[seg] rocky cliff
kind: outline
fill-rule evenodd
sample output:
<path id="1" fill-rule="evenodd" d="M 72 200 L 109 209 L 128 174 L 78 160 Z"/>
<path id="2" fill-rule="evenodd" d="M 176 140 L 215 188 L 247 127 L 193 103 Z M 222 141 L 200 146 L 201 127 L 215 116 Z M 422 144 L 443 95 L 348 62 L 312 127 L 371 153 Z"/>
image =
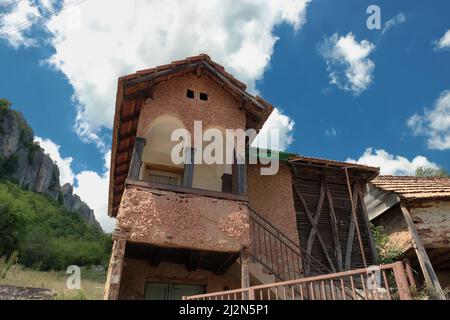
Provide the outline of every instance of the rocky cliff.
<path id="1" fill-rule="evenodd" d="M 34 135 L 32 130 L 27 123 L 22 114 L 9 108 L 9 106 L 4 103 L 0 105 L 0 177 L 9 179 L 14 181 L 22 187 L 29 190 L 45 194 L 64 205 L 69 211 L 76 212 L 89 223 L 100 228 L 99 224 L 96 220 L 93 211 L 78 196 L 73 194 L 73 187 L 69 185 L 60 186 L 58 167 L 39 145 L 34 143 Z"/>

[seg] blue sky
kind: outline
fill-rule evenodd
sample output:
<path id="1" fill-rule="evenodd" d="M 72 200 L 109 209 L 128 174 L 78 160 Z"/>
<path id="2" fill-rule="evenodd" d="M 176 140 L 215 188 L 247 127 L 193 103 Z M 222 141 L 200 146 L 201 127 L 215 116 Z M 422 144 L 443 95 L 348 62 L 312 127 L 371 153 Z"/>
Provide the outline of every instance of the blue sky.
<path id="1" fill-rule="evenodd" d="M 102 187 L 102 198 L 106 198 L 107 180 L 107 157 L 111 140 L 111 129 L 117 76 L 203 52 L 207 53 L 280 110 L 279 118 L 270 120 L 294 141 L 286 149 L 306 155 L 339 160 L 352 159 L 385 168 L 384 173 L 410 174 L 417 165 L 441 166 L 450 171 L 450 61 L 450 33 L 449 2 L 442 0 L 430 1 L 294 0 L 284 0 L 264 6 L 265 2 L 251 1 L 226 3 L 218 1 L 183 3 L 130 1 L 127 5 L 97 0 L 89 0 L 24 28 L 0 34 L 0 96 L 11 100 L 15 108 L 23 113 L 43 145 L 60 166 L 66 166 L 66 180 L 79 187 L 75 189 L 96 211 L 97 217 L 107 229 L 112 227 L 105 217 L 106 199 L 99 200 L 94 191 Z M 24 0 L 5 9 L 13 0 L 0 1 L 0 29 L 4 31 L 16 24 L 71 4 L 73 0 L 58 4 L 51 0 Z M 376 3 L 381 10 L 382 30 L 368 30 L 366 7 Z M 345 60 L 356 52 L 362 53 L 358 59 Z M 351 45 L 343 52 L 338 45 L 344 43 Z M 354 78 L 346 78 L 346 71 L 355 72 Z M 332 74 L 337 75 L 337 83 L 330 83 Z M 101 10 L 105 5 L 111 6 L 107 13 Z M 286 124 L 296 122 L 293 130 Z M 390 19 L 390 28 L 384 28 Z M 156 19 L 146 18 L 153 14 Z"/>

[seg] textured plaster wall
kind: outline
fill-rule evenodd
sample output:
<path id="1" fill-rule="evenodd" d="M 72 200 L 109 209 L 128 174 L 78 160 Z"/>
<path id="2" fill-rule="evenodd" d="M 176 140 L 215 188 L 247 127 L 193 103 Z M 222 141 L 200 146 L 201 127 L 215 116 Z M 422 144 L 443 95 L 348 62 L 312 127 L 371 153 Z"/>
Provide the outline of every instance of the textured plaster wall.
<path id="1" fill-rule="evenodd" d="M 124 192 L 117 219 L 118 228 L 129 232 L 129 239 L 136 242 L 147 243 L 164 247 L 187 248 L 223 252 L 239 252 L 241 248 L 249 245 L 250 240 L 249 233 L 248 210 L 244 203 L 234 201 L 194 195 L 190 195 L 136 187 L 128 187 Z"/>
<path id="2" fill-rule="evenodd" d="M 206 293 L 221 291 L 229 289 L 236 289 L 240 288 L 240 279 L 238 274 L 236 275 L 231 271 L 226 273 L 222 276 L 218 276 L 209 271 L 200 269 L 191 272 L 186 269 L 184 265 L 180 265 L 169 263 L 162 263 L 157 267 L 151 267 L 147 261 L 143 260 L 129 259 L 125 259 L 123 269 L 119 295 L 119 299 L 144 299 L 144 294 L 145 284 L 149 282 L 168 282 L 201 285 L 205 287 Z"/>
<path id="3" fill-rule="evenodd" d="M 296 213 L 293 199 L 291 173 L 286 163 L 280 162 L 279 172 L 275 175 L 269 176 L 261 176 L 259 165 L 248 165 L 248 194 L 250 206 L 259 213 L 263 217 L 279 229 L 289 238 L 297 244 L 299 243 L 296 219 Z"/>
<path id="4" fill-rule="evenodd" d="M 450 248 L 450 201 L 429 201 L 427 202 L 423 202 L 419 205 L 410 208 L 412 218 L 415 223 L 418 232 L 426 248 Z"/>
<path id="5" fill-rule="evenodd" d="M 199 120 L 203 121 L 203 129 L 210 127 L 218 127 L 234 129 L 240 128 L 245 130 L 246 119 L 244 110 L 239 110 L 239 102 L 231 95 L 215 82 L 207 76 L 198 77 L 194 74 L 186 74 L 186 75 L 173 78 L 168 81 L 155 85 L 153 99 L 148 99 L 142 108 L 139 120 L 137 136 L 145 136 L 151 127 L 153 121 L 162 115 L 167 114 L 174 116 L 181 120 L 186 128 L 193 134 L 193 129 L 194 121 Z M 195 99 L 190 99 L 186 97 L 186 92 L 188 88 L 195 92 Z M 199 92 L 207 93 L 208 97 L 208 101 L 203 101 L 199 99 Z"/>

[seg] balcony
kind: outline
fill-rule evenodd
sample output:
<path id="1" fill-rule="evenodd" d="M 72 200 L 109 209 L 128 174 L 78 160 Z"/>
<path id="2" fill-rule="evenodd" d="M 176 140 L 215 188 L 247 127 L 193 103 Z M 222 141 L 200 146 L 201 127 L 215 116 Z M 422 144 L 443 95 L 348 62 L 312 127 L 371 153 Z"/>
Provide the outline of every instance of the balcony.
<path id="1" fill-rule="evenodd" d="M 246 204 L 246 197 L 241 195 L 170 185 L 161 184 L 145 181 L 127 179 L 126 186 L 122 199 L 117 220 L 117 227 L 128 234 L 128 241 L 162 247 L 182 248 L 196 250 L 223 252 L 240 252 L 242 247 L 246 247 L 250 244 L 249 227 L 249 214 Z"/>

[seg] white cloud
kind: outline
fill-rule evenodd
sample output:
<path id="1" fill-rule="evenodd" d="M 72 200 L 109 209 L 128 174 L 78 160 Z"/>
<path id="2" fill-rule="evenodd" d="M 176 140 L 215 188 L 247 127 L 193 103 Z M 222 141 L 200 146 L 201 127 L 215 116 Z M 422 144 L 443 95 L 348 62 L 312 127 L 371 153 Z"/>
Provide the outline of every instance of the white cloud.
<path id="1" fill-rule="evenodd" d="M 333 137 L 337 135 L 337 130 L 336 132 L 335 128 L 333 128 L 325 130 L 325 135 L 330 137 L 333 136 Z"/>
<path id="2" fill-rule="evenodd" d="M 415 114 L 410 117 L 407 121 L 408 127 L 412 129 L 415 135 L 422 135 L 427 137 L 427 142 L 430 149 L 446 150 L 450 149 L 450 89 L 442 92 L 432 108 L 430 109 L 425 108 L 423 115 Z"/>
<path id="3" fill-rule="evenodd" d="M 105 232 L 112 232 L 115 225 L 115 220 L 107 215 L 108 203 L 109 175 L 111 152 L 105 153 L 105 170 L 103 174 L 99 175 L 98 173 L 91 171 L 84 171 L 76 175 L 77 185 L 74 189 L 74 193 L 78 194 L 82 200 L 88 204 L 90 208 L 94 210 L 95 217 L 102 227 Z"/>
<path id="4" fill-rule="evenodd" d="M 450 50 L 450 29 L 446 31 L 446 32 L 439 40 L 434 42 L 436 51 L 437 50 Z"/>
<path id="5" fill-rule="evenodd" d="M 95 217 L 105 232 L 110 232 L 114 229 L 115 221 L 107 215 L 108 190 L 109 186 L 109 173 L 111 154 L 110 150 L 105 154 L 104 171 L 101 175 L 92 171 L 83 171 L 77 174 L 74 173 L 71 166 L 73 161 L 72 157 L 63 157 L 60 153 L 60 146 L 49 139 L 44 139 L 39 137 L 35 137 L 35 141 L 44 149 L 45 153 L 49 154 L 52 160 L 56 162 L 60 170 L 60 182 L 62 185 L 66 183 L 75 184 L 74 193 L 80 196 L 81 200 L 87 203 L 90 208 L 94 210 Z"/>
<path id="6" fill-rule="evenodd" d="M 367 57 L 374 51 L 375 47 L 369 40 L 356 41 L 354 36 L 351 32 L 344 36 L 340 36 L 336 33 L 330 37 L 325 39 L 319 46 L 319 50 L 327 65 L 327 70 L 331 79 L 330 83 L 334 84 L 343 90 L 350 91 L 357 95 L 367 89 L 373 80 L 373 73 L 375 66 L 374 62 Z"/>
<path id="7" fill-rule="evenodd" d="M 44 139 L 39 137 L 35 137 L 34 141 L 36 142 L 43 148 L 45 153 L 49 155 L 52 160 L 55 161 L 59 168 L 60 174 L 60 181 L 61 185 L 68 183 L 73 185 L 74 179 L 74 173 L 72 172 L 71 165 L 73 161 L 72 157 L 63 158 L 60 153 L 60 146 L 55 143 L 49 139 Z"/>
<path id="8" fill-rule="evenodd" d="M 389 154 L 389 153 L 382 149 L 367 148 L 361 157 L 357 160 L 349 158 L 345 161 L 352 163 L 357 163 L 376 167 L 380 167 L 380 173 L 383 175 L 408 175 L 413 176 L 418 167 L 438 169 L 438 165 L 430 161 L 425 157 L 419 155 L 410 160 L 402 156 Z"/>
<path id="9" fill-rule="evenodd" d="M 275 108 L 270 116 L 263 126 L 258 135 L 257 138 L 253 141 L 252 146 L 274 150 L 285 151 L 293 141 L 293 133 L 295 124 L 294 120 L 283 114 L 276 108 Z M 275 135 L 275 132 L 278 132 L 278 136 Z"/>
<path id="10" fill-rule="evenodd" d="M 255 91 L 255 81 L 262 78 L 272 55 L 277 38 L 273 33 L 274 27 L 282 23 L 287 23 L 297 30 L 305 23 L 306 7 L 310 0 L 265 0 L 229 1 L 211 0 L 203 1 L 193 0 L 163 1 L 137 0 L 124 2 L 120 1 L 96 0 L 84 2 L 76 7 L 79 11 L 79 23 L 68 24 L 68 20 L 78 18 L 77 12 L 65 11 L 48 19 L 44 25 L 51 35 L 48 39 L 55 50 L 55 54 L 48 60 L 50 64 L 65 74 L 74 89 L 74 101 L 77 106 L 78 115 L 75 126 L 78 134 L 84 139 L 95 143 L 104 149 L 103 141 L 99 131 L 101 127 L 112 128 L 115 95 L 118 76 L 203 52 L 210 54 L 213 59 L 226 67 L 228 71 L 247 84 L 250 90 Z M 15 46 L 31 41 L 23 31 L 16 35 Z M 8 19 L 8 14 L 0 19 Z M 66 5 L 71 0 L 65 0 Z"/>
<path id="11" fill-rule="evenodd" d="M 393 27 L 406 21 L 406 18 L 404 14 L 403 13 L 399 13 L 394 17 L 390 19 L 387 21 L 386 22 L 381 34 L 383 35 L 387 33 L 387 31 Z"/>

